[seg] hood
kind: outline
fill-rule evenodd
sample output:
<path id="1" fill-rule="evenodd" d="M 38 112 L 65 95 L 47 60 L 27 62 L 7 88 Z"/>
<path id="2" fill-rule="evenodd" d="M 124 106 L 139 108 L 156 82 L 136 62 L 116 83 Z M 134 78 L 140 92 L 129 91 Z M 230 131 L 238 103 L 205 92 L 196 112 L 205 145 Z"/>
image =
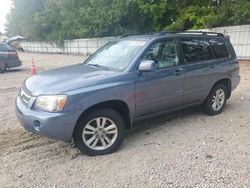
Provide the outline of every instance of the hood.
<path id="1" fill-rule="evenodd" d="M 114 71 L 105 70 L 93 67 L 87 65 L 79 64 L 78 65 L 74 65 L 56 69 L 47 71 L 36 75 L 29 78 L 25 81 L 25 87 L 35 96 L 42 94 L 57 94 L 72 90 L 73 89 L 85 87 L 95 85 L 97 84 L 105 78 L 115 73 Z"/>

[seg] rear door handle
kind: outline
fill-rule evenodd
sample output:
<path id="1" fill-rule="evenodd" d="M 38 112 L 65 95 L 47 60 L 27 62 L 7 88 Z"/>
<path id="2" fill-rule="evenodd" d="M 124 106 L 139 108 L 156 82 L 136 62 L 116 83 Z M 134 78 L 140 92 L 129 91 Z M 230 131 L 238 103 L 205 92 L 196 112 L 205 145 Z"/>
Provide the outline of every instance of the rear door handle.
<path id="1" fill-rule="evenodd" d="M 172 73 L 175 75 L 179 75 L 183 73 L 184 69 L 183 68 L 179 68 L 177 69 Z"/>

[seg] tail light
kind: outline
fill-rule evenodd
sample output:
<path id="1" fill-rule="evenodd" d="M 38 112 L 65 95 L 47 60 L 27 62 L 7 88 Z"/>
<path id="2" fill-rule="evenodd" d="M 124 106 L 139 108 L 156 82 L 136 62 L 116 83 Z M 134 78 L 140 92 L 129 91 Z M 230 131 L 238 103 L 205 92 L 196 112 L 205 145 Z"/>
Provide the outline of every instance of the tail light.
<path id="1" fill-rule="evenodd" d="M 19 59 L 17 52 L 9 52 L 8 57 L 11 59 Z"/>

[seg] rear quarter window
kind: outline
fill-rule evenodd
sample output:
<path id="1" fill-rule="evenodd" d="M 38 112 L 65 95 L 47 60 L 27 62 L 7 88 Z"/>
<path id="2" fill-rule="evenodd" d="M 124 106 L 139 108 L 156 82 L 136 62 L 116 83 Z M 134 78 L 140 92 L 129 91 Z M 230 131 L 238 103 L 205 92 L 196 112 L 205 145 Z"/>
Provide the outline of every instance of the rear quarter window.
<path id="1" fill-rule="evenodd" d="M 213 51 L 215 58 L 225 58 L 229 56 L 229 54 L 226 46 L 224 41 L 221 39 L 210 39 L 209 41 L 211 48 Z"/>

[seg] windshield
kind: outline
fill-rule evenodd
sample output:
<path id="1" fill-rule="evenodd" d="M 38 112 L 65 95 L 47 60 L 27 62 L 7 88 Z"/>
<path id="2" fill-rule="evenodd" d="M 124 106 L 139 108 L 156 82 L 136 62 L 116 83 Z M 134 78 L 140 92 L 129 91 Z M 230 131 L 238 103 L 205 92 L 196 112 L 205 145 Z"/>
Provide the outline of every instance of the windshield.
<path id="1" fill-rule="evenodd" d="M 87 59 L 85 63 L 89 65 L 90 65 L 109 68 L 114 69 L 122 70 L 126 68 L 138 52 L 143 46 L 146 42 L 144 41 L 126 40 L 122 40 L 120 41 L 112 41 L 105 45 L 88 59 Z"/>

